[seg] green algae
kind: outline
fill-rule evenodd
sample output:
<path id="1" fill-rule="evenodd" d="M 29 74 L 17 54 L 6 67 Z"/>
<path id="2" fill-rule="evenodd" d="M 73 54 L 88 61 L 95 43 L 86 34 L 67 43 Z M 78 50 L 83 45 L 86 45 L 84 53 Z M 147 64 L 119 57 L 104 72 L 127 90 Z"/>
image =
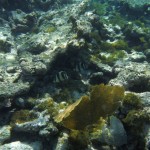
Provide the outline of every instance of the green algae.
<path id="1" fill-rule="evenodd" d="M 90 37 L 94 39 L 99 43 L 101 43 L 102 38 L 100 36 L 98 32 L 99 31 L 94 31 L 96 32 L 91 32 L 90 35 Z"/>
<path id="2" fill-rule="evenodd" d="M 108 51 L 121 50 L 127 50 L 128 48 L 128 43 L 126 41 L 122 40 L 118 40 L 116 41 L 111 43 L 105 42 L 101 43 L 101 45 L 100 46 L 103 51 Z"/>
<path id="3" fill-rule="evenodd" d="M 101 60 L 98 54 L 92 54 L 94 55 L 90 55 L 90 61 L 99 63 L 100 61 L 101 63 Z"/>
<path id="4" fill-rule="evenodd" d="M 146 122 L 150 122 L 150 114 L 147 113 L 143 110 L 131 110 L 123 120 L 123 122 L 127 124 L 129 126 L 130 126 L 134 127 L 138 129 L 138 128 L 142 129 L 141 128 L 144 124 Z"/>
<path id="5" fill-rule="evenodd" d="M 133 146 L 137 149 L 146 149 L 146 145 L 145 140 L 143 137 L 143 132 L 145 123 L 150 123 L 150 114 L 146 112 L 148 111 L 142 110 L 131 110 L 123 120 L 122 120 L 125 126 L 128 130 L 128 131 L 132 136 L 133 137 L 132 141 L 133 141 L 135 146 Z"/>
<path id="6" fill-rule="evenodd" d="M 101 55 L 101 57 L 100 58 L 102 63 L 106 63 L 110 65 L 111 65 L 116 61 L 120 59 L 122 59 L 126 57 L 126 55 L 124 51 L 115 51 L 111 53 L 109 53 L 109 56 Z"/>
<path id="7" fill-rule="evenodd" d="M 49 33 L 55 32 L 57 29 L 55 26 L 49 26 L 45 28 L 44 32 Z"/>
<path id="8" fill-rule="evenodd" d="M 142 108 L 142 102 L 141 98 L 136 95 L 133 93 L 127 93 L 124 98 L 123 101 L 123 106 L 128 107 L 132 107 L 132 109 L 137 109 Z"/>
<path id="9" fill-rule="evenodd" d="M 98 1 L 97 3 L 96 1 L 92 3 L 91 6 L 91 7 L 95 9 L 96 13 L 100 16 L 102 16 L 106 14 L 108 5 L 107 3 L 103 3 L 103 4 Z"/>
<path id="10" fill-rule="evenodd" d="M 19 124 L 27 122 L 32 121 L 35 119 L 36 119 L 36 115 L 28 110 L 19 110 L 21 111 L 16 111 L 11 118 L 11 124 L 14 124 L 18 123 Z"/>
<path id="11" fill-rule="evenodd" d="M 122 15 L 118 12 L 114 12 L 112 17 L 110 17 L 109 21 L 112 25 L 116 26 L 114 25 L 119 25 L 122 29 L 124 26 L 127 22 L 128 21 L 124 18 L 126 17 L 120 16 Z"/>
<path id="12" fill-rule="evenodd" d="M 40 103 L 37 108 L 39 112 L 40 110 L 40 112 L 45 110 L 46 110 L 46 109 L 50 111 L 51 113 L 52 109 L 51 111 L 52 107 L 54 107 L 54 101 L 51 99 L 47 99 L 49 100 L 46 100 Z"/>
<path id="13" fill-rule="evenodd" d="M 118 60 L 126 58 L 126 54 L 125 51 L 121 50 L 117 50 L 115 51 L 111 52 L 113 53 L 108 53 L 102 54 L 100 51 L 99 54 L 97 54 L 91 55 L 91 56 L 90 60 L 94 62 L 106 63 L 107 64 L 112 65 Z"/>
<path id="14" fill-rule="evenodd" d="M 54 114 L 58 112 L 57 111 L 55 105 L 55 104 L 52 98 L 46 98 L 46 100 L 42 101 L 38 106 L 37 104 L 37 108 L 36 106 L 37 110 L 41 112 L 47 110 L 47 113 L 53 116 L 56 115 Z"/>
<path id="15" fill-rule="evenodd" d="M 125 108 L 129 111 L 128 112 L 124 118 L 122 120 L 129 133 L 133 136 L 133 140 L 135 147 L 139 148 L 140 149 L 145 149 L 145 141 L 143 137 L 143 133 L 144 127 L 146 123 L 150 123 L 150 119 L 149 108 L 148 109 L 143 107 L 142 102 L 142 100 L 138 96 L 133 93 L 127 93 L 124 98 L 123 101 L 123 107 L 127 107 Z M 139 141 L 141 142 L 138 142 Z"/>
<path id="16" fill-rule="evenodd" d="M 123 102 L 123 106 L 129 109 L 127 110 L 129 111 L 126 116 L 123 120 L 123 122 L 124 122 L 129 126 L 141 127 L 141 124 L 142 126 L 145 122 L 150 121 L 150 114 L 146 112 L 148 111 L 145 109 L 144 109 L 141 98 L 133 93 L 127 93 L 124 97 Z"/>
<path id="17" fill-rule="evenodd" d="M 47 114 L 52 115 L 50 116 L 54 117 L 58 114 L 59 110 L 61 110 L 65 108 L 66 108 L 67 104 L 66 102 L 56 103 L 51 97 L 47 97 L 46 99 L 36 106 L 37 111 L 42 112 L 46 110 L 47 110 Z"/>
<path id="18" fill-rule="evenodd" d="M 118 40 L 116 41 L 111 43 L 107 42 L 101 42 L 100 45 L 99 50 L 98 48 L 96 52 L 95 50 L 95 53 L 90 55 L 90 60 L 96 62 L 106 63 L 110 65 L 114 64 L 115 62 L 115 61 L 126 58 L 127 56 L 125 51 L 129 49 L 128 43 L 126 41 L 122 40 Z"/>

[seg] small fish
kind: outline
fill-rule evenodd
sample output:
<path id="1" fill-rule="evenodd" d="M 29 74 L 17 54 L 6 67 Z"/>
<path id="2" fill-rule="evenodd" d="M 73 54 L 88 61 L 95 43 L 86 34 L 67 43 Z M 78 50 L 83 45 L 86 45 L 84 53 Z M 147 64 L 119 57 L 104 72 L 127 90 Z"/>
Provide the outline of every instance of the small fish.
<path id="1" fill-rule="evenodd" d="M 87 69 L 87 66 L 84 62 L 80 61 L 76 63 L 75 66 L 74 70 L 78 72 L 82 72 Z"/>
<path id="2" fill-rule="evenodd" d="M 57 73 L 56 74 L 53 81 L 55 82 L 53 83 L 60 83 L 69 79 L 69 78 L 66 72 L 64 71 L 60 71 Z"/>

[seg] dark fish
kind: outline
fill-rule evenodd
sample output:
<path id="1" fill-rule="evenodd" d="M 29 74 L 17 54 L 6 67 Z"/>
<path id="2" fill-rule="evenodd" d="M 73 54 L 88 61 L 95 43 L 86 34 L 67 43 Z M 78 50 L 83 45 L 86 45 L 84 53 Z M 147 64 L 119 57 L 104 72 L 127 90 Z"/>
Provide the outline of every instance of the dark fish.
<path id="1" fill-rule="evenodd" d="M 64 71 L 60 71 L 55 74 L 53 82 L 56 83 L 60 83 L 69 79 L 69 78 L 66 72 Z"/>
<path id="2" fill-rule="evenodd" d="M 78 72 L 82 72 L 80 73 L 85 72 L 83 71 L 87 69 L 87 66 L 84 62 L 80 61 L 76 63 L 75 62 L 75 66 L 74 70 Z"/>

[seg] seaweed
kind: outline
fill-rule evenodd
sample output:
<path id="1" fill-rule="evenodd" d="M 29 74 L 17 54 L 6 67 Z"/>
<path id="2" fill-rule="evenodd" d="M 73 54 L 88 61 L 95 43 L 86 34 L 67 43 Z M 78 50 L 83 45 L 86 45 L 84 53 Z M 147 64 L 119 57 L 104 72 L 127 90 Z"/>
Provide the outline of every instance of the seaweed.
<path id="1" fill-rule="evenodd" d="M 49 26 L 45 28 L 44 32 L 49 33 L 55 32 L 57 29 L 55 26 Z"/>
<path id="2" fill-rule="evenodd" d="M 62 102 L 58 104 L 59 103 L 56 103 L 51 97 L 47 97 L 43 100 L 45 101 L 43 101 L 35 107 L 36 110 L 40 112 L 42 112 L 46 110 L 48 112 L 46 113 L 53 117 L 57 115 L 59 111 L 65 109 L 68 104 L 67 103 L 62 101 Z"/>
<path id="3" fill-rule="evenodd" d="M 121 50 L 127 50 L 128 48 L 128 43 L 126 41 L 122 40 L 118 40 L 112 43 L 104 42 L 101 44 L 101 49 L 105 51 L 109 51 L 112 50 L 110 51 Z"/>
<path id="4" fill-rule="evenodd" d="M 127 107 L 131 107 L 133 109 L 139 109 L 143 107 L 142 105 L 142 101 L 140 97 L 139 97 L 133 93 L 127 93 L 124 97 L 123 102 L 123 106 Z"/>
<path id="5" fill-rule="evenodd" d="M 54 103 L 53 99 L 49 98 L 46 99 L 46 100 L 42 102 L 38 105 L 37 106 L 37 110 L 41 112 L 45 110 L 47 110 L 49 114 L 55 113 L 54 112 L 54 107 L 55 109 L 54 104 Z"/>
<path id="6" fill-rule="evenodd" d="M 101 84 L 99 85 L 97 85 L 93 86 L 89 96 L 83 96 L 78 100 L 74 103 L 68 106 L 64 111 L 59 114 L 54 118 L 57 123 L 62 123 L 63 126 L 69 129 L 78 130 L 83 130 L 90 125 L 97 123 L 97 122 L 100 118 L 101 117 L 105 118 L 109 115 L 110 115 L 119 107 L 120 103 L 124 96 L 124 88 L 122 87 L 116 86 L 112 86 Z"/>
<path id="7" fill-rule="evenodd" d="M 111 24 L 115 26 L 116 24 L 123 28 L 125 25 L 127 21 L 124 19 L 127 19 L 123 16 L 121 16 L 121 14 L 117 12 L 114 12 L 112 16 L 109 21 Z"/>
<path id="8" fill-rule="evenodd" d="M 103 3 L 103 4 L 98 1 L 96 2 L 97 1 L 93 2 L 92 2 L 91 6 L 93 7 L 91 8 L 94 8 L 96 12 L 99 16 L 102 16 L 106 14 L 107 12 L 108 4 L 107 3 Z"/>
<path id="9" fill-rule="evenodd" d="M 132 136 L 133 137 L 132 141 L 135 143 L 135 147 L 141 149 L 145 149 L 146 143 L 145 144 L 145 139 L 143 137 L 143 132 L 145 124 L 150 123 L 150 117 L 149 108 L 143 107 L 142 100 L 138 96 L 133 93 L 127 93 L 124 98 L 123 101 L 123 106 L 127 108 L 128 112 L 125 117 L 125 118 L 122 119 L 123 122 L 128 131 Z M 139 141 L 141 142 L 138 142 Z"/>
<path id="10" fill-rule="evenodd" d="M 38 117 L 33 113 L 28 110 L 19 110 L 21 111 L 16 111 L 11 118 L 11 124 L 14 124 L 18 123 L 19 124 L 34 120 L 35 119 Z"/>
<path id="11" fill-rule="evenodd" d="M 126 125 L 132 127 L 133 129 L 133 127 L 139 131 L 141 128 L 142 130 L 142 128 L 145 123 L 146 122 L 150 122 L 150 114 L 148 113 L 146 112 L 148 111 L 142 110 L 131 110 L 123 120 L 124 123 L 126 123 Z"/>
<path id="12" fill-rule="evenodd" d="M 101 62 L 104 63 L 106 63 L 110 65 L 114 63 L 116 61 L 120 59 L 122 59 L 126 57 L 126 55 L 124 51 L 115 51 L 111 53 L 110 54 L 107 58 L 105 55 L 103 55 L 99 58 L 101 58 Z"/>

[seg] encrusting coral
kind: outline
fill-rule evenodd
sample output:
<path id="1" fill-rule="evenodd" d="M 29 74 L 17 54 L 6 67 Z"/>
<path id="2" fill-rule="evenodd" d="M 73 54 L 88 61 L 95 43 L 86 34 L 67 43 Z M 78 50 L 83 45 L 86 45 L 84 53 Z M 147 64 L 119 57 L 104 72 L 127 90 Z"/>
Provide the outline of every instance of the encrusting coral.
<path id="1" fill-rule="evenodd" d="M 88 126 L 94 124 L 102 117 L 104 118 L 113 113 L 119 106 L 124 96 L 124 88 L 122 87 L 116 86 L 112 86 L 101 84 L 99 85 L 97 85 L 93 86 L 89 96 L 83 96 L 78 100 L 74 103 L 70 105 L 62 112 L 55 117 L 55 121 L 58 123 L 62 123 L 65 128 L 76 130 L 83 130 Z"/>

